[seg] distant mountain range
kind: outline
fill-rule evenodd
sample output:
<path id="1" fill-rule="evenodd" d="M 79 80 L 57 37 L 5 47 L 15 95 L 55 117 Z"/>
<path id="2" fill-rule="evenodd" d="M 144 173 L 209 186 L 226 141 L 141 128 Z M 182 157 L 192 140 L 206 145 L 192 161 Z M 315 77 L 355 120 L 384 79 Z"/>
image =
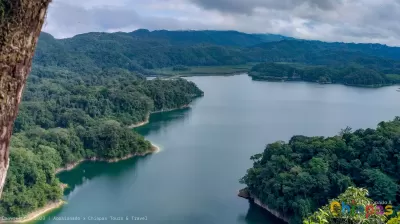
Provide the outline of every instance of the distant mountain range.
<path id="1" fill-rule="evenodd" d="M 357 64 L 384 73 L 393 73 L 400 74 L 400 66 L 397 61 L 400 57 L 400 48 L 377 44 L 331 43 L 317 41 L 301 40 L 274 34 L 248 34 L 235 31 L 216 31 L 212 30 L 198 31 L 168 31 L 164 30 L 152 31 L 140 29 L 129 33 L 120 32 L 114 33 L 90 33 L 82 34 L 66 39 L 56 39 L 49 34 L 43 32 L 40 38 L 34 62 L 35 66 L 52 66 L 62 67 L 77 72 L 91 72 L 105 68 L 116 67 L 147 74 L 151 73 L 151 69 L 178 65 L 195 66 L 229 65 L 242 64 L 250 62 L 279 62 L 302 63 L 314 65 L 329 65 L 338 66 L 352 64 Z"/>
<path id="2" fill-rule="evenodd" d="M 133 37 L 140 38 L 145 38 L 149 40 L 164 40 L 168 41 L 168 43 L 176 45 L 183 44 L 191 45 L 196 44 L 211 44 L 225 46 L 231 46 L 242 47 L 251 46 L 262 43 L 266 42 L 270 42 L 293 39 L 293 38 L 280 35 L 270 34 L 249 34 L 236 31 L 218 31 L 214 30 L 194 31 L 173 31 L 161 30 L 151 31 L 144 29 L 140 29 L 130 33 Z"/>

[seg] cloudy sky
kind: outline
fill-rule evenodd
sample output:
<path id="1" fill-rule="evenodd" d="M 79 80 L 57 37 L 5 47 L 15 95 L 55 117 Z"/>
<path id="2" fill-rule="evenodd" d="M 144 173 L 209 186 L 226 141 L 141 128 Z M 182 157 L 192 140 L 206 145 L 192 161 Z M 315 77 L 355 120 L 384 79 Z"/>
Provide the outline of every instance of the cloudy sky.
<path id="1" fill-rule="evenodd" d="M 398 21 L 400 14 L 400 0 L 53 0 L 48 13 L 44 29 L 58 38 L 70 37 L 79 33 L 103 31 L 105 32 L 132 31 L 142 27 L 151 30 L 163 29 L 172 30 L 202 30 L 206 29 L 229 30 L 236 30 L 251 33 L 269 33 L 280 34 L 299 38 L 329 41 L 360 42 L 369 42 L 400 46 L 400 25 Z"/>

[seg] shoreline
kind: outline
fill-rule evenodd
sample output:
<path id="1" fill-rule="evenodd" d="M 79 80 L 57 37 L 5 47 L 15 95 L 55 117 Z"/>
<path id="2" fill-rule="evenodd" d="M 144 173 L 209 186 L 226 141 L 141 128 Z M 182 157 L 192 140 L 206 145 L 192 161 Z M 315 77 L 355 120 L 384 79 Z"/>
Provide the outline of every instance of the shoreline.
<path id="1" fill-rule="evenodd" d="M 146 116 L 145 120 L 141 122 L 136 123 L 128 126 L 129 129 L 131 129 L 143 126 L 149 123 L 150 114 L 152 113 L 148 113 Z"/>
<path id="2" fill-rule="evenodd" d="M 400 85 L 396 83 L 394 84 L 373 84 L 369 85 L 357 84 L 352 84 L 337 82 L 324 82 L 312 81 L 308 81 L 300 79 L 277 79 L 261 78 L 253 76 L 251 76 L 248 72 L 247 74 L 253 81 L 266 82 L 299 82 L 310 83 L 314 83 L 322 85 L 332 85 L 330 84 L 337 85 L 341 85 L 351 87 L 363 88 L 376 89 L 384 87 L 396 86 Z"/>
<path id="3" fill-rule="evenodd" d="M 95 161 L 101 162 L 114 163 L 129 159 L 138 156 L 145 156 L 151 154 L 159 153 L 162 149 L 160 147 L 150 142 L 151 146 L 147 151 L 140 153 L 132 153 L 125 156 L 121 158 L 108 159 L 104 159 L 95 157 L 83 159 L 70 164 L 68 164 L 64 167 L 58 168 L 54 171 L 56 175 L 62 172 L 73 170 L 75 168 L 83 162 L 90 161 L 94 162 Z M 36 210 L 23 217 L 14 219 L 9 221 L 0 219 L 0 223 L 24 223 L 32 221 L 41 216 L 55 209 L 59 208 L 64 205 L 67 201 L 60 200 L 57 202 L 53 202 L 49 203 L 43 207 Z M 128 128 L 134 128 L 138 127 L 143 126 L 149 123 L 149 119 L 151 114 L 156 113 L 167 112 L 187 108 L 191 106 L 188 104 L 177 108 L 152 112 L 148 113 L 145 120 L 141 122 L 128 126 Z M 65 184 L 61 184 L 60 187 L 63 191 L 68 186 Z"/>
<path id="4" fill-rule="evenodd" d="M 277 218 L 285 222 L 286 223 L 290 223 L 290 218 L 288 217 L 276 210 L 272 209 L 266 205 L 261 202 L 261 200 L 260 200 L 249 192 L 248 188 L 244 188 L 244 189 L 239 190 L 238 194 L 237 194 L 238 196 L 247 200 L 250 202 L 255 204 L 271 214 Z"/>
<path id="5" fill-rule="evenodd" d="M 87 161 L 98 161 L 102 162 L 113 163 L 125 160 L 132 158 L 136 156 L 144 156 L 150 154 L 157 153 L 161 151 L 159 147 L 151 142 L 151 148 L 147 151 L 143 153 L 141 153 L 129 154 L 121 158 L 113 159 L 103 159 L 95 157 L 84 159 L 82 159 L 76 162 L 69 164 L 68 164 L 64 167 L 56 169 L 55 174 L 57 174 L 65 171 L 69 171 L 73 169 L 81 163 Z M 128 126 L 131 129 L 143 126 L 149 123 L 151 113 L 152 114 L 166 112 L 188 108 L 190 108 L 190 104 L 187 104 L 180 107 L 170 109 L 151 112 L 148 113 L 145 120 Z"/>
<path id="6" fill-rule="evenodd" d="M 75 168 L 80 164 L 83 162 L 89 161 L 96 162 L 101 162 L 114 163 L 122 161 L 138 156 L 145 156 L 150 154 L 154 154 L 160 152 L 160 147 L 152 143 L 150 149 L 142 153 L 132 153 L 120 158 L 109 159 L 105 159 L 94 157 L 86 159 L 82 159 L 76 162 L 69 164 L 67 164 L 67 166 L 61 168 L 57 168 L 55 172 L 55 174 L 58 174 L 65 171 L 69 171 Z"/>
<path id="7" fill-rule="evenodd" d="M 88 161 L 100 161 L 110 163 L 114 163 L 132 158 L 138 156 L 144 156 L 157 153 L 161 151 L 160 147 L 152 143 L 150 149 L 142 153 L 129 154 L 121 158 L 111 159 L 100 159 L 95 157 L 88 159 L 82 159 L 74 163 L 69 164 L 65 167 L 56 169 L 55 174 L 58 174 L 65 171 L 69 171 L 75 168 L 83 162 Z M 67 202 L 61 200 L 57 202 L 53 202 L 49 203 L 43 207 L 36 210 L 23 217 L 16 220 L 8 221 L 0 219 L 0 223 L 24 223 L 35 220 L 37 218 L 55 209 L 59 208 Z M 60 187 L 64 192 L 64 189 L 68 187 L 68 185 L 61 183 Z"/>
<path id="8" fill-rule="evenodd" d="M 177 76 L 181 78 L 190 77 L 207 77 L 220 76 L 222 77 L 227 76 L 232 76 L 246 74 L 249 72 L 247 71 L 235 71 L 235 72 L 217 73 L 200 73 L 182 74 Z"/>
<path id="9" fill-rule="evenodd" d="M 0 219 L 0 223 L 24 223 L 29 222 L 35 220 L 42 220 L 40 216 L 44 215 L 49 212 L 55 209 L 59 208 L 65 204 L 66 202 L 62 200 L 60 200 L 58 201 L 49 203 L 43 207 L 40 208 L 34 211 L 23 217 L 11 218 L 8 220 Z"/>
<path id="10" fill-rule="evenodd" d="M 189 108 L 190 108 L 190 105 L 188 104 L 180 107 L 171 109 L 156 111 L 148 113 L 145 120 L 128 126 L 128 128 L 132 129 L 135 128 L 143 126 L 149 123 L 151 113 L 152 114 L 153 114 L 165 112 L 169 112 L 182 109 Z"/>

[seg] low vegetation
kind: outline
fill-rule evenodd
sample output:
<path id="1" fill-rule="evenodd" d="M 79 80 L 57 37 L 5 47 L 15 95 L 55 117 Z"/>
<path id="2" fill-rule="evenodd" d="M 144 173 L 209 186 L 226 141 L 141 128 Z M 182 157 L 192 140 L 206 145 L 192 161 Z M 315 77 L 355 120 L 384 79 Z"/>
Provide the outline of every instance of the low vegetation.
<path id="1" fill-rule="evenodd" d="M 185 70 L 178 70 L 174 68 L 176 67 L 169 67 L 151 70 L 154 72 L 161 75 L 162 76 L 170 76 L 174 77 L 185 76 L 205 76 L 210 75 L 208 76 L 219 75 L 230 75 L 235 74 L 246 73 L 250 70 L 253 65 L 254 64 L 248 63 L 250 64 L 238 65 L 215 66 L 196 66 L 186 67 L 189 69 Z"/>

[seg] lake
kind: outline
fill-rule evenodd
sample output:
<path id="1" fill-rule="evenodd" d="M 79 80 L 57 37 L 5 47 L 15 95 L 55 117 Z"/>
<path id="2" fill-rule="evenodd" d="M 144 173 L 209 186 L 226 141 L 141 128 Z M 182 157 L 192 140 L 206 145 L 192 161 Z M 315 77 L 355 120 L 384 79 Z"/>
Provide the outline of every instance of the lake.
<path id="1" fill-rule="evenodd" d="M 71 217 L 80 218 L 73 223 L 120 223 L 128 221 L 111 220 L 111 216 L 127 219 L 131 222 L 188 224 L 271 224 L 280 222 L 263 210 L 238 197 L 236 192 L 243 187 L 238 181 L 252 164 L 249 159 L 251 155 L 262 152 L 266 144 L 279 140 L 287 141 L 293 135 L 312 135 L 325 136 L 334 135 L 347 126 L 358 128 L 374 128 L 381 120 L 389 120 L 400 114 L 400 94 L 395 86 L 376 89 L 349 87 L 341 85 L 324 85 L 300 82 L 263 82 L 253 81 L 246 74 L 237 76 L 191 77 L 186 79 L 193 81 L 205 92 L 205 96 L 194 101 L 191 108 L 170 112 L 153 114 L 148 125 L 135 129 L 149 140 L 161 148 L 161 152 L 144 157 L 132 159 L 113 164 L 98 162 L 88 162 L 82 164 L 73 170 L 59 175 L 61 181 L 68 184 L 71 188 L 64 193 L 68 204 L 48 215 L 47 220 L 41 223 L 59 223 L 54 218 L 59 219 Z"/>

